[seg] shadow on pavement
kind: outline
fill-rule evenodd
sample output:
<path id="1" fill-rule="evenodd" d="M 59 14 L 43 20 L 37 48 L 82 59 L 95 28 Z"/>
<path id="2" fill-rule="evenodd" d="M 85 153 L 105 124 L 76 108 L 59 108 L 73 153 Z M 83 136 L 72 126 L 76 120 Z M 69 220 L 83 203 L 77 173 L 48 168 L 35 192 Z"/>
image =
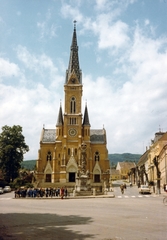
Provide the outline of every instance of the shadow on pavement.
<path id="1" fill-rule="evenodd" d="M 42 240 L 63 239 L 79 239 L 81 240 L 96 237 L 93 235 L 80 233 L 79 231 L 71 230 L 70 227 L 71 225 L 74 229 L 74 225 L 81 225 L 90 224 L 93 220 L 89 217 L 83 217 L 70 215 L 68 216 L 63 216 L 55 214 L 39 214 L 33 213 L 35 214 L 13 213 L 8 214 L 0 214 L 0 240 L 31 240 L 38 239 Z"/>

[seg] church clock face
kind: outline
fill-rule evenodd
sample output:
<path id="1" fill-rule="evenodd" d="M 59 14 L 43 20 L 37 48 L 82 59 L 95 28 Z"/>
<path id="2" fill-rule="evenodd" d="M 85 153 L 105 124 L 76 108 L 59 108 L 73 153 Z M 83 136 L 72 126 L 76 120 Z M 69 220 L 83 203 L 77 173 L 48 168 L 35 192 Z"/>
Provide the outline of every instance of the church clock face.
<path id="1" fill-rule="evenodd" d="M 70 128 L 68 132 L 70 136 L 73 136 L 71 137 L 76 136 L 77 132 L 78 131 L 74 128 Z"/>

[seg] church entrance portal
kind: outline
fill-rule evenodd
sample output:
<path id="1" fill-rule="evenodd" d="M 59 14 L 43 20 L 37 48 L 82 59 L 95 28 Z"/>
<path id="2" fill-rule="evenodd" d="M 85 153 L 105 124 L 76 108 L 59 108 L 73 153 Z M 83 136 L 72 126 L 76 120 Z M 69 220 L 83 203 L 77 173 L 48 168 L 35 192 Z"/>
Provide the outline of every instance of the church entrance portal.
<path id="1" fill-rule="evenodd" d="M 46 182 L 51 182 L 51 174 L 46 174 Z"/>
<path id="2" fill-rule="evenodd" d="M 69 175 L 69 182 L 75 182 L 75 172 L 70 172 Z"/>

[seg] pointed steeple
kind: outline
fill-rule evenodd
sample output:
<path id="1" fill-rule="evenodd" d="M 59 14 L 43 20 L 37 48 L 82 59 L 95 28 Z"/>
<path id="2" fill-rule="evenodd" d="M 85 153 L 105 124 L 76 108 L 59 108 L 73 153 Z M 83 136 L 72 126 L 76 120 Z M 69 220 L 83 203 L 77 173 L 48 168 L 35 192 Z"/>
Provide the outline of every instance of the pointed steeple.
<path id="1" fill-rule="evenodd" d="M 83 121 L 83 127 L 85 125 L 90 126 L 89 118 L 88 113 L 87 105 L 86 103 L 85 109 Z"/>
<path id="2" fill-rule="evenodd" d="M 60 102 L 60 105 L 58 117 L 56 126 L 62 126 L 63 124 L 63 120 L 62 107 Z"/>
<path id="3" fill-rule="evenodd" d="M 74 28 L 72 40 L 70 56 L 68 70 L 66 72 L 66 83 L 67 83 L 70 77 L 72 72 L 75 73 L 78 79 L 79 83 L 82 83 L 82 75 L 79 64 L 78 47 L 77 44 L 76 25 L 76 21 L 74 21 Z"/>

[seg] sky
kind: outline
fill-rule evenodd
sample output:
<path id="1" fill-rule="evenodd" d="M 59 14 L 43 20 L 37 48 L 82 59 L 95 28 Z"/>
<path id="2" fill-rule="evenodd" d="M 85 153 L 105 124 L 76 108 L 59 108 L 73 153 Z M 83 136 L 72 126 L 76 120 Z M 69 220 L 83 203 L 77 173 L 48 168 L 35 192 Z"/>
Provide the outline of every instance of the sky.
<path id="1" fill-rule="evenodd" d="M 57 120 L 61 100 L 64 113 L 64 92 L 65 74 L 68 67 L 73 30 L 73 21 L 76 20 L 77 38 L 79 49 L 79 61 L 82 72 L 83 91 L 82 104 L 83 113 L 86 101 L 88 109 L 91 129 L 100 129 L 105 128 L 107 133 L 107 147 L 109 153 L 129 153 L 144 154 L 146 147 L 150 146 L 156 132 L 167 130 L 167 0 L 56 0 L 0 0 L 0 130 L 5 125 L 11 126 L 16 125 L 22 126 L 26 144 L 29 145 L 30 151 L 24 155 L 24 160 L 37 159 L 41 132 L 43 127 L 54 130 Z"/>

